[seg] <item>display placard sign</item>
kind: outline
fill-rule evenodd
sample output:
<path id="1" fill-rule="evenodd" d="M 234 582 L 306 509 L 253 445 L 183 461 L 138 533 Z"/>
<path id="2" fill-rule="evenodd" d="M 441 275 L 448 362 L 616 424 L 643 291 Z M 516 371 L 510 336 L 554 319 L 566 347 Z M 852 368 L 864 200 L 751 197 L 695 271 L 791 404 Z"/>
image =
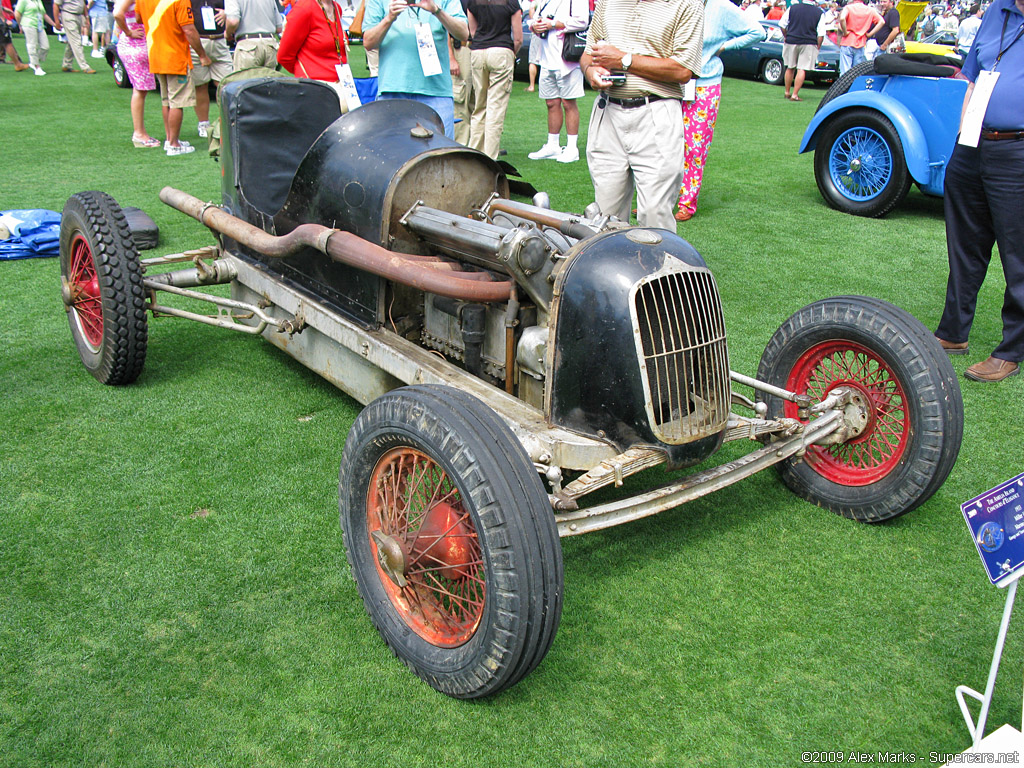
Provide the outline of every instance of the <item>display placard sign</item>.
<path id="1" fill-rule="evenodd" d="M 1005 586 L 1024 572 L 1024 473 L 960 505 L 961 509 L 990 580 L 994 584 L 1001 587 Z"/>

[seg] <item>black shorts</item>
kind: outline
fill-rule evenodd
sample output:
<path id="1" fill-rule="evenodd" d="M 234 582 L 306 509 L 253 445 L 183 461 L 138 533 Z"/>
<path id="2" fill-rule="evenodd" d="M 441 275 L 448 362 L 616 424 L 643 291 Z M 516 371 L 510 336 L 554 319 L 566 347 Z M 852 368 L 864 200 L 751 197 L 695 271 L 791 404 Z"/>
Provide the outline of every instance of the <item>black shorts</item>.
<path id="1" fill-rule="evenodd" d="M 10 29 L 6 21 L 0 16 L 0 46 L 12 43 L 12 39 Z"/>

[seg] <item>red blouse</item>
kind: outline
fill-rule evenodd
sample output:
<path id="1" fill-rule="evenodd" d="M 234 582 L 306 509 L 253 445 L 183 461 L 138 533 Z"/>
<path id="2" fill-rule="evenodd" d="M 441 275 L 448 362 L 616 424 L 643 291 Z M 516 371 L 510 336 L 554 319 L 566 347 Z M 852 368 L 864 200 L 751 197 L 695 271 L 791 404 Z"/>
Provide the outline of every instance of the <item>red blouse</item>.
<path id="1" fill-rule="evenodd" d="M 317 0 L 298 0 L 286 18 L 285 28 L 279 46 L 277 60 L 286 70 L 298 77 L 305 77 L 332 82 L 339 80 L 334 66 L 340 63 L 347 63 L 345 34 L 341 24 L 342 10 L 334 1 L 334 22 L 328 22 L 326 15 Z"/>

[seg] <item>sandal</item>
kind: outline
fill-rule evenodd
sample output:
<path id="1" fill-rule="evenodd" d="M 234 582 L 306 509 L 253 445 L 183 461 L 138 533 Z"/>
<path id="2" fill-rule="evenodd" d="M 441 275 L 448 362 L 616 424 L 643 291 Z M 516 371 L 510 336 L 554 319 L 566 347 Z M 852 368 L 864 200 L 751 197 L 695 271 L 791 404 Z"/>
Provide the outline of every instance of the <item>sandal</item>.
<path id="1" fill-rule="evenodd" d="M 161 146 L 161 142 L 154 138 L 150 137 L 143 139 L 144 138 L 139 138 L 133 135 L 132 140 L 133 145 L 137 148 L 153 148 Z"/>

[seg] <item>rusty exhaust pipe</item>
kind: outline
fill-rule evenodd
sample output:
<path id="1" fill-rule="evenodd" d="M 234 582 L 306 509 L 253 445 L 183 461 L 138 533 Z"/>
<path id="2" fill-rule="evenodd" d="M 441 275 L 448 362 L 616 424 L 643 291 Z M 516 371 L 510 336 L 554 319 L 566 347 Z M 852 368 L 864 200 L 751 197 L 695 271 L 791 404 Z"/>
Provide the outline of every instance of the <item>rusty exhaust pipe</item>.
<path id="1" fill-rule="evenodd" d="M 270 258 L 284 258 L 298 253 L 302 248 L 309 247 L 319 251 L 335 261 L 367 271 L 389 280 L 437 295 L 472 302 L 503 302 L 508 300 L 513 283 L 507 281 L 484 281 L 474 273 L 472 278 L 454 276 L 451 262 L 433 262 L 420 256 L 407 257 L 403 254 L 393 252 L 350 233 L 316 224 L 303 224 L 284 236 L 274 236 L 222 210 L 180 190 L 165 186 L 159 193 L 160 201 L 195 219 L 207 227 Z"/>

